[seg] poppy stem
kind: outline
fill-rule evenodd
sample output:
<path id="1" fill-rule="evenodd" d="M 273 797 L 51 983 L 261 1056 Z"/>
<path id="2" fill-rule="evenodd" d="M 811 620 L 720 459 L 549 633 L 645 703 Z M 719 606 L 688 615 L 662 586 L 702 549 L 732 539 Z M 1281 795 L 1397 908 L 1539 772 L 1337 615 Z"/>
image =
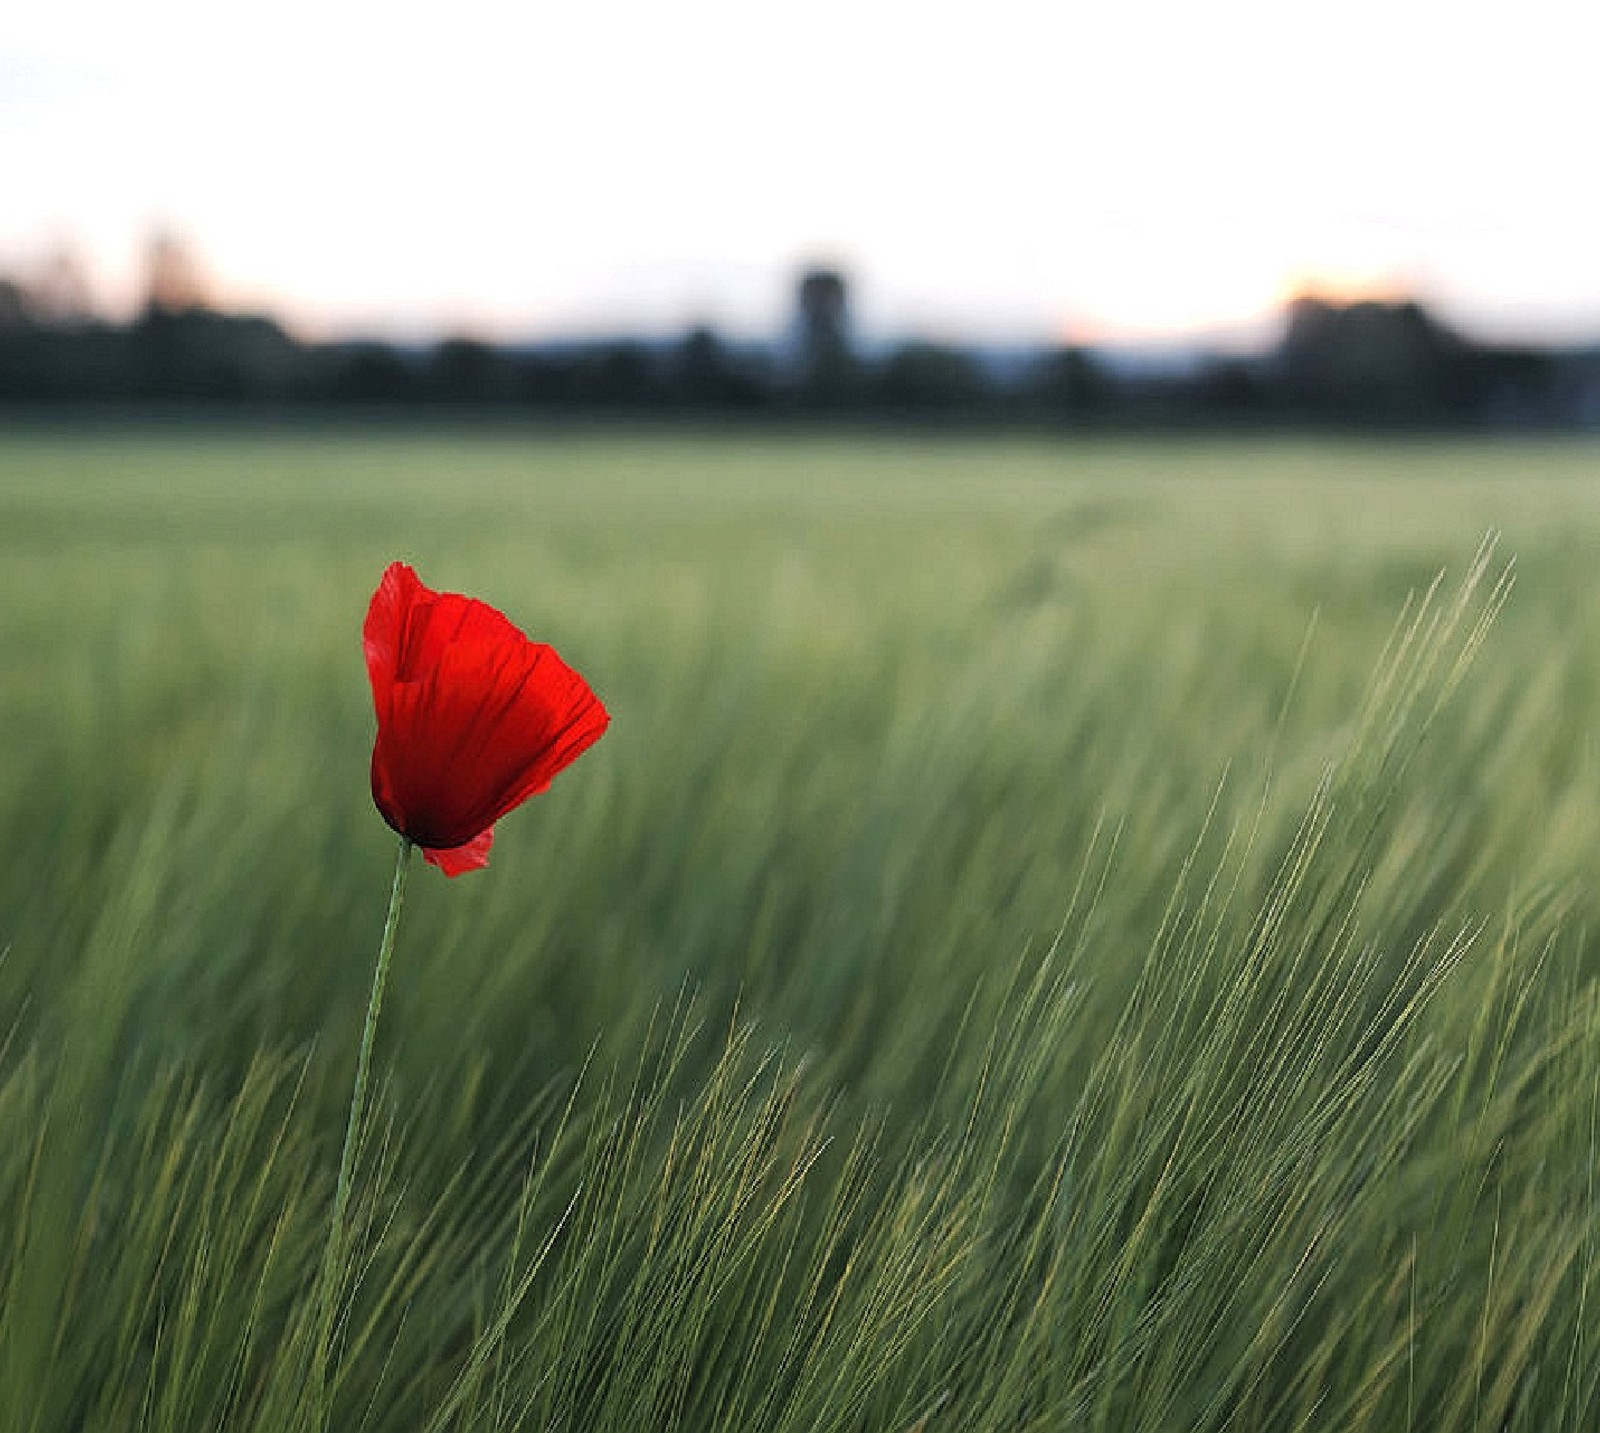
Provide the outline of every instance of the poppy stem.
<path id="1" fill-rule="evenodd" d="M 318 1284 L 318 1318 L 312 1370 L 314 1395 L 318 1406 L 319 1426 L 327 1426 L 326 1377 L 338 1299 L 345 1266 L 346 1224 L 357 1147 L 364 1116 L 372 1048 L 393 952 L 413 845 L 410 839 L 401 835 L 386 921 L 381 940 L 359 1050 L 354 1084 L 341 1157 L 327 1242 Z"/>

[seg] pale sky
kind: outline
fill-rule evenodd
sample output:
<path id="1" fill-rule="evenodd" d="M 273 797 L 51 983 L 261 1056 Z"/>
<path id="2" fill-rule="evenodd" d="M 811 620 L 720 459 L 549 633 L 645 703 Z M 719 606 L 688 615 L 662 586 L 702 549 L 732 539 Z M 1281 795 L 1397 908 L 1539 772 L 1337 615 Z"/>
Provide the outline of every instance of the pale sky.
<path id="1" fill-rule="evenodd" d="M 282 0 L 267 7 L 202 0 L 14 0 L 0 29 L 0 271 L 29 272 L 61 243 L 81 252 L 105 307 L 134 305 L 150 232 L 165 226 L 191 241 L 222 299 L 278 312 L 304 334 L 477 332 L 496 337 L 677 330 L 694 321 L 754 337 L 784 322 L 797 266 L 816 258 L 844 266 L 863 329 L 992 340 L 1099 339 L 1253 330 L 1299 287 L 1416 294 L 1471 331 L 1491 336 L 1600 339 L 1600 0 L 1353 0 L 1305 5 L 1294 0 L 989 0 L 957 6 L 929 0 L 631 0 L 409 5 L 400 0 Z"/>

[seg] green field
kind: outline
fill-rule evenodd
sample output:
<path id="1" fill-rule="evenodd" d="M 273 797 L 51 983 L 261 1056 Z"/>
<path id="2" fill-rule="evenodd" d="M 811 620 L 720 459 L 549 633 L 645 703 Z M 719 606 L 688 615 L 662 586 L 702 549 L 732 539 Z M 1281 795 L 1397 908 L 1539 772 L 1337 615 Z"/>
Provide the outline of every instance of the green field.
<path id="1" fill-rule="evenodd" d="M 0 438 L 0 1109 L 0 1429 L 250 1429 L 809 1430 L 1588 1429 L 1600 1425 L 1600 999 L 1600 445 L 1096 442 L 652 435 L 30 430 Z M 355 1187 L 359 1257 L 343 1296 L 330 1403 L 310 1380 L 314 1291 L 394 845 L 367 792 L 372 716 L 358 633 L 369 594 L 396 556 L 434 585 L 488 599 L 582 670 L 614 715 L 605 740 L 499 828 L 491 868 L 453 881 L 414 869 L 377 1050 L 375 1110 Z"/>

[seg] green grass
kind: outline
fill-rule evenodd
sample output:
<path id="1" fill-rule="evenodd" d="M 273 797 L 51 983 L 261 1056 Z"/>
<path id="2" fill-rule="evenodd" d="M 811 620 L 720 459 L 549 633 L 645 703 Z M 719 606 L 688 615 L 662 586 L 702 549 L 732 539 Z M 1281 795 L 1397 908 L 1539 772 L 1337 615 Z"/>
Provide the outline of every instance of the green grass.
<path id="1" fill-rule="evenodd" d="M 1039 443 L 197 432 L 5 436 L 0 447 L 0 1306 L 0 1428 L 539 1430 L 1588 1429 L 1600 1404 L 1596 1156 L 1600 1119 L 1600 770 L 1600 498 L 1595 445 Z M 499 829 L 492 868 L 454 881 L 414 870 L 376 1053 L 375 1113 L 357 1170 L 357 1268 L 342 1292 L 330 1415 L 309 1395 L 317 1275 L 394 846 L 366 791 L 372 725 L 358 630 L 379 571 L 393 557 L 499 606 L 588 675 L 615 717 L 605 741 Z"/>

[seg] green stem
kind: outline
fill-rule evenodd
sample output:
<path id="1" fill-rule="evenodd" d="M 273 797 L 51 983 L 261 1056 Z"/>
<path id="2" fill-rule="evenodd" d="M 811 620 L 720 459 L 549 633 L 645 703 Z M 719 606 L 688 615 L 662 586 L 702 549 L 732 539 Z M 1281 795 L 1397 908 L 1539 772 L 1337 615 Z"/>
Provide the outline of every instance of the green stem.
<path id="1" fill-rule="evenodd" d="M 356 1151 L 365 1108 L 372 1048 L 395 941 L 413 843 L 402 835 L 399 845 L 386 922 L 381 940 L 363 1030 L 328 1235 L 318 1286 L 318 1320 L 312 1372 L 313 1390 L 318 1409 L 319 1426 L 327 1422 L 326 1391 L 327 1365 L 345 1261 L 346 1232 L 345 1225 L 351 1190 Z"/>

